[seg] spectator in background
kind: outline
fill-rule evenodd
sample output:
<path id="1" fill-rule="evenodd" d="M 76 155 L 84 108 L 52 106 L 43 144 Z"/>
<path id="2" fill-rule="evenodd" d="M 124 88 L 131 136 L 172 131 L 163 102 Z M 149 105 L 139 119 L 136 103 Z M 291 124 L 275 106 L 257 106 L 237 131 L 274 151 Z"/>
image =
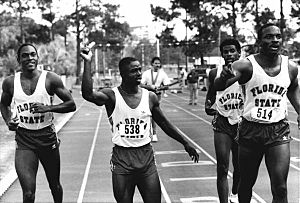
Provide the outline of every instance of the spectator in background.
<path id="1" fill-rule="evenodd" d="M 195 68 L 192 68 L 190 72 L 188 73 L 187 78 L 188 87 L 190 92 L 189 103 L 189 105 L 197 105 L 198 99 L 199 80 L 199 75 Z"/>
<path id="2" fill-rule="evenodd" d="M 169 88 L 170 80 L 169 78 L 162 68 L 161 63 L 161 61 L 159 57 L 153 57 L 151 61 L 152 68 L 147 70 L 142 74 L 142 78 L 140 86 L 151 91 L 155 92 L 158 97 L 160 103 L 161 99 L 162 91 L 167 89 Z M 156 129 L 156 124 L 153 119 L 152 122 L 153 134 L 152 141 L 157 143 L 158 139 Z"/>

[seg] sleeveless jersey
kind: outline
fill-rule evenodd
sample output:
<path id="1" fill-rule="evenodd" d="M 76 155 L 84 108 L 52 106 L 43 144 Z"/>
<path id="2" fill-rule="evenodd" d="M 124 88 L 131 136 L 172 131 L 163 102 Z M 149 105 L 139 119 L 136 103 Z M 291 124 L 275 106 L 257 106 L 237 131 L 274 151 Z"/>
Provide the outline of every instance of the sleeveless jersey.
<path id="1" fill-rule="evenodd" d="M 34 93 L 30 95 L 25 94 L 21 85 L 21 72 L 15 73 L 14 84 L 14 89 L 13 98 L 14 108 L 16 112 L 16 115 L 19 120 L 18 128 L 20 127 L 31 130 L 36 130 L 44 128 L 52 124 L 53 116 L 53 112 L 39 113 L 33 113 L 29 110 L 33 103 L 42 103 L 45 105 L 52 105 L 52 96 L 47 93 L 46 86 L 45 88 L 47 71 L 42 71 L 38 80 Z"/>
<path id="2" fill-rule="evenodd" d="M 245 105 L 243 115 L 243 117 L 249 121 L 253 121 L 261 123 L 274 123 L 286 118 L 287 114 L 287 90 L 290 84 L 290 80 L 288 68 L 288 57 L 281 55 L 280 72 L 276 76 L 272 77 L 266 74 L 262 67 L 258 64 L 253 55 L 247 57 L 251 63 L 253 68 L 252 78 L 245 84 Z"/>
<path id="3" fill-rule="evenodd" d="M 240 116 L 242 115 L 242 111 L 244 102 L 244 98 L 242 93 L 242 89 L 238 82 L 236 82 L 230 86 L 223 91 L 217 91 L 216 94 L 216 109 L 218 113 L 225 117 L 227 117 L 230 124 L 233 125 L 238 123 L 239 121 Z M 222 70 L 222 66 L 219 66 L 217 70 L 217 76 L 219 76 Z"/>
<path id="4" fill-rule="evenodd" d="M 111 90 L 113 90 L 115 94 L 116 101 L 114 110 L 109 119 L 111 125 L 112 135 L 112 142 L 118 146 L 127 147 L 139 147 L 147 144 L 151 142 L 151 137 L 150 139 L 151 131 L 151 117 L 152 115 L 149 106 L 149 91 L 143 88 L 142 88 L 142 96 L 139 105 L 133 109 L 128 106 L 124 100 L 117 87 L 115 87 Z"/>

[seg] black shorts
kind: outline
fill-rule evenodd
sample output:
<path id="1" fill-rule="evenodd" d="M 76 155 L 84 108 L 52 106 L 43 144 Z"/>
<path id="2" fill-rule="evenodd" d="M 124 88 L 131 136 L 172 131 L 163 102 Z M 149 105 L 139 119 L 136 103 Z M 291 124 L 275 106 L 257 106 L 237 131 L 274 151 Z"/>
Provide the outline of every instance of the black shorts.
<path id="1" fill-rule="evenodd" d="M 217 132 L 221 132 L 227 134 L 232 140 L 236 140 L 237 138 L 237 134 L 238 124 L 231 125 L 228 120 L 229 119 L 223 116 L 218 113 L 214 116 L 214 117 L 212 121 L 213 130 Z"/>
<path id="2" fill-rule="evenodd" d="M 17 143 L 16 149 L 29 149 L 33 150 L 45 148 L 54 149 L 59 147 L 60 142 L 57 136 L 54 125 L 51 125 L 44 128 L 37 130 L 30 130 L 23 128 L 18 127 L 16 131 L 16 137 L 15 135 L 16 145 Z"/>
<path id="3" fill-rule="evenodd" d="M 157 172 L 152 146 L 150 143 L 140 147 L 123 147 L 115 145 L 113 148 L 111 160 L 111 169 L 112 173 L 119 174 L 131 175 L 132 174 L 141 175 L 145 177 Z"/>
<path id="4" fill-rule="evenodd" d="M 286 143 L 289 143 L 292 139 L 290 135 L 290 128 L 287 119 L 284 119 L 278 122 L 270 124 L 268 124 L 253 122 L 247 120 L 243 118 L 241 124 L 240 122 L 239 129 L 238 128 L 239 134 L 238 143 L 243 146 L 250 147 L 269 147 Z"/>

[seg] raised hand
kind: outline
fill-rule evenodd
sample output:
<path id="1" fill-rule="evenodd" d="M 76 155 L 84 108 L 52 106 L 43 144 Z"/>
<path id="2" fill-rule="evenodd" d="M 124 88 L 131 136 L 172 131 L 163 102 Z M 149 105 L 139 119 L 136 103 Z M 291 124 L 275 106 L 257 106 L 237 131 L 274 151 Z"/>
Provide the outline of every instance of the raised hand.
<path id="1" fill-rule="evenodd" d="M 230 79 L 228 78 L 234 77 L 234 75 L 233 71 L 231 67 L 231 63 L 230 63 L 227 65 L 223 66 L 222 72 L 221 72 L 220 76 L 225 79 Z"/>
<path id="2" fill-rule="evenodd" d="M 95 44 L 95 42 L 91 42 L 90 44 L 81 49 L 80 55 L 84 60 L 91 61 L 92 57 L 92 53 L 91 50 L 92 48 Z"/>

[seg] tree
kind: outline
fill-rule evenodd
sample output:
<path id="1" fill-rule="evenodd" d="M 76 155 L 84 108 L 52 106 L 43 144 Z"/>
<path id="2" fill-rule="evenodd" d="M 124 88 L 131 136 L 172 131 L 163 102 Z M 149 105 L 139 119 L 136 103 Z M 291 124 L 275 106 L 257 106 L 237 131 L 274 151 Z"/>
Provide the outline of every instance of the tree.
<path id="1" fill-rule="evenodd" d="M 102 16 L 101 8 L 100 5 L 100 1 L 93 1 L 92 5 L 88 6 L 81 6 L 80 4 L 80 0 L 76 0 L 75 5 L 75 12 L 69 15 L 68 18 L 70 20 L 70 24 L 75 27 L 76 39 L 76 84 L 80 84 L 81 65 L 80 51 L 82 39 L 86 37 L 84 32 L 90 31 L 87 29 L 89 28 L 94 27 L 97 22 L 95 19 Z"/>
<path id="2" fill-rule="evenodd" d="M 16 18 L 9 13 L 5 11 L 3 11 L 0 15 L 0 56 L 3 56 L 7 55 L 9 49 L 14 49 L 17 45 L 18 43 L 17 36 L 21 35 L 20 34 L 20 30 L 15 28 L 18 27 L 17 22 L 17 18 Z"/>
<path id="3" fill-rule="evenodd" d="M 77 52 L 76 53 L 77 65 L 76 78 L 77 76 L 76 84 L 80 83 L 81 66 L 80 51 L 80 46 L 81 42 L 86 43 L 89 41 L 94 41 L 98 43 L 103 42 L 114 44 L 112 45 L 120 44 L 123 40 L 129 33 L 129 24 L 123 24 L 119 23 L 115 20 L 118 18 L 117 12 L 118 6 L 109 4 L 102 4 L 100 0 L 91 1 L 91 4 L 87 6 L 80 6 L 80 1 L 76 0 L 75 11 L 68 17 L 71 25 L 75 27 L 76 39 L 77 44 L 76 47 Z M 113 46 L 115 50 L 121 50 L 121 46 Z"/>
<path id="4" fill-rule="evenodd" d="M 52 10 L 52 5 L 53 1 L 51 0 L 36 0 L 37 2 L 38 7 L 41 11 L 42 13 L 42 17 L 43 19 L 48 21 L 51 25 L 50 30 L 51 30 L 50 34 L 51 36 L 51 40 L 54 40 L 54 34 L 55 36 L 54 30 L 54 26 L 55 14 Z"/>
<path id="5" fill-rule="evenodd" d="M 191 40 L 186 39 L 178 43 L 181 45 L 186 56 L 191 56 L 199 58 L 200 57 L 204 62 L 203 58 L 205 54 L 210 52 L 216 44 L 217 42 L 219 30 L 222 24 L 223 17 L 215 14 L 213 10 L 215 8 L 211 2 L 204 1 L 194 0 L 188 2 L 183 0 L 173 0 L 171 8 L 171 13 L 160 7 L 151 7 L 152 14 L 155 15 L 155 19 L 159 19 L 170 22 L 175 18 L 178 18 L 180 12 L 183 8 L 187 15 L 183 21 L 188 28 L 197 30 L 197 34 L 193 35 Z M 171 37 L 168 41 L 172 41 Z M 163 30 L 167 32 L 167 29 Z M 172 35 L 166 33 L 170 36 Z"/>
<path id="6" fill-rule="evenodd" d="M 291 17 L 295 18 L 297 22 L 298 26 L 298 29 L 297 27 L 296 32 L 300 32 L 300 0 L 292 0 L 293 3 L 291 11 Z"/>

